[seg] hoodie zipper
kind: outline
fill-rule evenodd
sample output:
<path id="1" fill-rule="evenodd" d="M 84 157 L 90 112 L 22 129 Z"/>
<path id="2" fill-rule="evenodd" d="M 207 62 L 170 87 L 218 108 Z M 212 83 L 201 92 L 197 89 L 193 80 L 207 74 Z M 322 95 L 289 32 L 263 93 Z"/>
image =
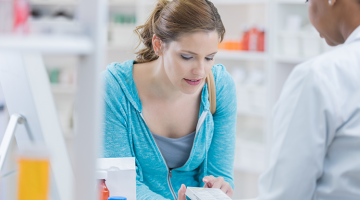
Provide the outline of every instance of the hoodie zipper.
<path id="1" fill-rule="evenodd" d="M 195 136 L 193 142 L 191 152 L 194 147 L 195 141 L 195 140 L 201 127 L 204 122 L 208 112 L 210 111 L 204 111 L 200 117 L 198 124 L 196 128 L 196 131 Z M 180 167 L 176 168 L 171 169 L 173 170 L 178 169 L 184 167 L 186 165 L 190 158 L 190 155 L 189 157 L 185 163 L 185 164 Z"/>
<path id="2" fill-rule="evenodd" d="M 171 183 L 172 174 L 172 170 L 181 168 L 182 167 L 186 165 L 190 158 L 190 154 L 187 160 L 183 166 L 176 168 L 170 169 L 167 164 L 165 159 L 154 138 L 153 139 L 155 142 L 155 144 L 160 153 L 161 156 L 166 166 L 168 172 L 167 177 L 167 181 L 171 192 L 175 200 L 179 200 L 178 199 L 174 190 Z M 195 141 L 196 138 L 201 127 L 204 122 L 207 115 L 208 111 L 204 111 L 200 117 L 199 121 L 196 128 L 196 133 L 193 141 L 192 148 L 190 152 L 191 152 L 194 147 Z M 139 112 L 143 120 L 147 127 L 148 126 L 141 112 Z M 152 134 L 151 137 L 153 137 Z"/>

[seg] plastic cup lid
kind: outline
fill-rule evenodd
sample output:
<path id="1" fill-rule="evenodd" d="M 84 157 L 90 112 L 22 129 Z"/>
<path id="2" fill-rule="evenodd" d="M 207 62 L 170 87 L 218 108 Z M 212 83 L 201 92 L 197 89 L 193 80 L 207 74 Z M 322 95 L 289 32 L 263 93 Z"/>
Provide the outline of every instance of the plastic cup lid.
<path id="1" fill-rule="evenodd" d="M 126 197 L 116 196 L 112 196 L 114 197 L 109 197 L 108 200 L 127 200 L 127 198 Z"/>

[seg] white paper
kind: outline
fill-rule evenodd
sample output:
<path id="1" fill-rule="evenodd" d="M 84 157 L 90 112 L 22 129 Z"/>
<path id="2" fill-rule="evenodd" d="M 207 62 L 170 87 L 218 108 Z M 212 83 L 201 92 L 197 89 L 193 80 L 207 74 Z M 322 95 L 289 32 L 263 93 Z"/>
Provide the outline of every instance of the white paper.
<path id="1" fill-rule="evenodd" d="M 104 170 L 108 171 L 108 179 L 106 179 L 106 184 L 110 192 L 110 196 L 121 196 L 125 197 L 129 200 L 136 200 L 136 178 L 135 157 L 127 157 L 125 158 L 99 158 L 97 161 L 97 170 Z"/>
<path id="2" fill-rule="evenodd" d="M 219 189 L 211 188 L 190 187 L 189 187 L 188 186 L 186 193 L 187 196 L 192 200 L 231 200 L 224 192 Z"/>

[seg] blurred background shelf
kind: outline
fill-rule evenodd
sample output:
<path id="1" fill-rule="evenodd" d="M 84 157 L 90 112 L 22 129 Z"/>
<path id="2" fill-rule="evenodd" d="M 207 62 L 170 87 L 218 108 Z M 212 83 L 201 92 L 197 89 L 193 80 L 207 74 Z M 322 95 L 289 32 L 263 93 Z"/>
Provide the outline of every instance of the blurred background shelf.
<path id="1" fill-rule="evenodd" d="M 58 0 L 32 0 L 30 1 L 31 5 L 42 6 L 77 6 L 79 2 L 77 1 L 79 0 L 62 0 L 64 1 Z M 111 0 L 107 2 L 109 6 L 136 6 L 137 1 L 135 0 Z"/>
<path id="2" fill-rule="evenodd" d="M 136 6 L 137 2 L 136 0 L 109 0 L 108 4 L 110 5 L 108 6 Z M 154 2 L 149 2 L 152 3 Z"/>
<path id="3" fill-rule="evenodd" d="M 61 94 L 74 95 L 76 93 L 76 89 L 75 86 L 71 85 L 54 84 L 52 84 L 51 87 L 53 93 L 56 94 Z"/>
<path id="4" fill-rule="evenodd" d="M 306 1 L 304 0 L 277 0 L 277 3 L 288 4 L 302 5 L 306 5 Z"/>
<path id="5" fill-rule="evenodd" d="M 93 45 L 90 39 L 86 36 L 52 36 L 46 35 L 22 36 L 0 35 L 0 50 L 17 50 L 26 51 L 43 52 L 47 54 L 89 54 L 93 49 Z"/>
<path id="6" fill-rule="evenodd" d="M 57 0 L 32 0 L 30 1 L 31 5 L 46 6 L 74 6 L 78 5 L 78 1 L 76 0 L 61 0 L 63 1 Z"/>
<path id="7" fill-rule="evenodd" d="M 303 62 L 311 58 L 298 57 L 294 57 L 282 56 L 278 55 L 277 57 L 276 55 L 276 61 L 282 63 L 294 64 L 298 64 Z"/>
<path id="8" fill-rule="evenodd" d="M 254 4 L 263 3 L 267 3 L 270 1 L 268 0 L 212 0 L 212 1 L 215 6 L 222 5 L 241 5 Z"/>
<path id="9" fill-rule="evenodd" d="M 239 51 L 221 50 L 216 54 L 215 58 L 217 59 L 221 59 L 240 60 L 262 60 L 262 61 L 268 58 L 268 54 L 261 52 L 257 52 Z"/>

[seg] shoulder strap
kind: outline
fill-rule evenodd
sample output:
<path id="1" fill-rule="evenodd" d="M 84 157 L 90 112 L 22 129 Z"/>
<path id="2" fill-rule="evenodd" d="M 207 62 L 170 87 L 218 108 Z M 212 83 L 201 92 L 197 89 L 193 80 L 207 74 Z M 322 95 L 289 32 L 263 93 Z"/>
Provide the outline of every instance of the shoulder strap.
<path id="1" fill-rule="evenodd" d="M 206 79 L 207 83 L 207 84 L 209 95 L 210 111 L 213 115 L 216 111 L 216 93 L 215 82 L 214 77 L 212 71 L 210 71 L 210 72 Z"/>

